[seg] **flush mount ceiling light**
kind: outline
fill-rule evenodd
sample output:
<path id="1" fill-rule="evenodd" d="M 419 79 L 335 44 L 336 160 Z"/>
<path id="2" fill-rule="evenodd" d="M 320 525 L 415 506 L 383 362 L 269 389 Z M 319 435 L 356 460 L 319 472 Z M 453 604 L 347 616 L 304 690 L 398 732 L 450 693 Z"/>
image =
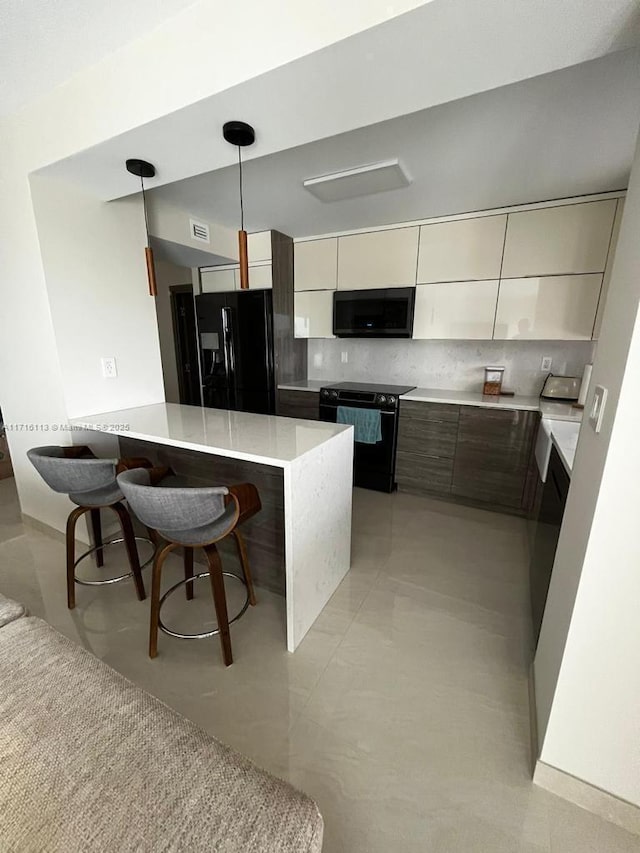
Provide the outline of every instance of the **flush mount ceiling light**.
<path id="1" fill-rule="evenodd" d="M 145 228 L 147 243 L 145 250 L 145 256 L 149 289 L 149 294 L 155 298 L 157 295 L 157 289 L 153 254 L 150 244 L 146 199 L 144 183 L 144 179 L 154 177 L 156 173 L 155 167 L 146 161 L 139 159 L 126 159 L 126 169 L 132 174 L 140 178 L 142 194 Z"/>
<path id="2" fill-rule="evenodd" d="M 320 200 L 324 202 L 338 201 L 409 186 L 410 180 L 402 164 L 397 157 L 386 160 L 354 167 L 346 170 L 307 179 L 303 181 L 303 187 Z"/>
<path id="3" fill-rule="evenodd" d="M 239 174 L 240 216 L 240 229 L 238 233 L 239 241 L 240 283 L 241 289 L 248 289 L 249 283 L 247 239 L 247 233 L 244 229 L 243 177 L 242 170 L 242 148 L 252 145 L 255 140 L 255 131 L 249 124 L 239 121 L 228 121 L 223 126 L 223 135 L 225 140 L 238 148 Z"/>

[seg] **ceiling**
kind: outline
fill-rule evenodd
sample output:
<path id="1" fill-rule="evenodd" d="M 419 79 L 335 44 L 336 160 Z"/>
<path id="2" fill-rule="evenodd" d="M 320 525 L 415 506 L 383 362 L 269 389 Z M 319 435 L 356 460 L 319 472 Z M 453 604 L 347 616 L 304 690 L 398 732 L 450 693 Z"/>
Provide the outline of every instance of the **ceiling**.
<path id="1" fill-rule="evenodd" d="M 533 126 L 525 130 L 529 117 L 521 110 L 513 115 L 490 100 L 497 121 L 502 121 L 511 144 L 479 113 L 476 127 L 467 126 L 475 110 L 460 100 L 640 45 L 640 5 L 637 0 L 607 0 L 606 4 L 585 0 L 519 0 L 508 4 L 501 0 L 425 0 L 402 15 L 389 6 L 390 19 L 225 89 L 217 91 L 212 77 L 210 95 L 199 100 L 189 98 L 188 90 L 180 96 L 185 106 L 42 168 L 41 173 L 81 185 L 87 193 L 106 200 L 138 192 L 138 183 L 122 168 L 126 157 L 141 157 L 155 163 L 158 175 L 147 184 L 156 187 L 233 164 L 237 154 L 222 138 L 222 123 L 237 118 L 251 122 L 257 129 L 256 143 L 247 153 L 248 160 L 257 159 L 449 103 L 439 115 L 461 129 L 452 142 L 459 158 L 447 161 L 464 167 L 489 139 L 502 138 L 501 154 L 508 161 L 516 156 L 512 146 L 526 138 L 544 118 L 542 99 L 535 102 Z M 343 147 L 340 156 L 327 156 L 329 169 L 316 162 L 305 168 L 307 177 L 331 170 L 335 161 L 339 167 L 364 162 L 363 150 L 352 141 L 353 148 Z M 441 137 L 448 125 L 444 119 L 441 128 L 433 124 L 427 137 L 434 152 L 441 153 Z M 277 8 L 292 4 L 304 32 L 305 5 L 288 0 L 271 0 Z M 276 180 L 277 199 L 289 204 Z M 328 0 L 328 9 L 339 8 L 339 0 Z M 435 157 L 428 158 L 433 170 L 442 160 Z M 368 0 L 349 0 L 354 9 Z M 490 143 L 486 143 L 489 165 L 493 159 Z M 476 145 L 465 160 L 465 145 Z M 591 113 L 591 128 L 600 120 Z M 271 211 L 268 224 L 275 224 Z M 573 125 L 578 135 L 578 117 Z"/>
<path id="2" fill-rule="evenodd" d="M 640 53 L 634 50 L 615 53 L 593 61 L 364 128 L 249 161 L 245 165 L 245 223 L 249 231 L 276 228 L 297 237 L 509 205 L 626 188 L 640 121 Z M 149 193 L 150 203 L 169 202 L 207 220 L 238 227 L 238 174 L 236 165 L 156 188 Z M 409 187 L 336 202 L 322 203 L 303 188 L 303 179 L 392 157 L 399 157 L 413 180 Z"/>
<path id="3" fill-rule="evenodd" d="M 13 113 L 29 102 L 61 84 L 83 69 L 98 62 L 110 53 L 138 38 L 191 4 L 193 0 L 80 0 L 1 0 L 0 5 L 0 117 Z"/>

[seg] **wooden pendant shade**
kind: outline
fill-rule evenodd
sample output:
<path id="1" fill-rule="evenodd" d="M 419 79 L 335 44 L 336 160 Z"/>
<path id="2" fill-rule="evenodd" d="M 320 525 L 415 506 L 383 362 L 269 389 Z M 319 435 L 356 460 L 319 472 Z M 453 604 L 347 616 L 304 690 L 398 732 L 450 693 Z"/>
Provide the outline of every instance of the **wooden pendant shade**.
<path id="1" fill-rule="evenodd" d="M 247 244 L 247 233 L 244 229 L 243 177 L 242 172 L 242 159 L 241 152 L 242 148 L 253 144 L 255 140 L 255 130 L 249 125 L 240 121 L 231 121 L 224 124 L 223 129 L 224 139 L 231 144 L 238 147 L 241 227 L 238 233 L 239 243 L 240 289 L 249 289 L 248 249 Z"/>

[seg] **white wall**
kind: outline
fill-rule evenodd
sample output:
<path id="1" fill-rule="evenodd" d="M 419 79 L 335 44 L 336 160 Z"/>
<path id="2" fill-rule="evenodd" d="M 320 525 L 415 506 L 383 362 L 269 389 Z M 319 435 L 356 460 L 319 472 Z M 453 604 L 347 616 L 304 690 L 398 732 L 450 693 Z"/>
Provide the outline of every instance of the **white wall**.
<path id="1" fill-rule="evenodd" d="M 67 413 L 71 417 L 164 401 L 155 301 L 149 296 L 144 253 L 145 238 L 142 208 L 138 198 L 106 203 L 97 201 L 69 183 L 37 176 L 31 180 L 41 254 L 44 267 Z M 101 358 L 111 356 L 117 360 L 117 379 L 107 379 L 102 376 Z"/>
<path id="2" fill-rule="evenodd" d="M 488 365 L 502 365 L 506 366 L 504 388 L 523 395 L 539 395 L 546 372 L 541 371 L 542 356 L 552 356 L 552 371 L 557 374 L 581 376 L 585 363 L 592 361 L 595 344 L 589 342 L 467 341 L 381 340 L 372 341 L 341 339 L 311 339 L 308 343 L 308 376 L 312 379 L 339 381 L 345 380 L 410 384 L 423 387 L 454 390 L 480 391 L 484 377 L 483 368 Z M 347 353 L 348 363 L 342 363 L 342 352 Z"/>
<path id="3" fill-rule="evenodd" d="M 544 762 L 640 807 L 640 541 L 637 534 L 640 503 L 640 449 L 638 444 L 640 369 L 640 323 L 637 318 L 640 294 L 640 146 L 635 158 L 591 384 L 607 386 L 609 394 L 602 432 L 597 435 L 585 421 L 581 429 L 569 496 L 534 665 L 538 722 Z"/>

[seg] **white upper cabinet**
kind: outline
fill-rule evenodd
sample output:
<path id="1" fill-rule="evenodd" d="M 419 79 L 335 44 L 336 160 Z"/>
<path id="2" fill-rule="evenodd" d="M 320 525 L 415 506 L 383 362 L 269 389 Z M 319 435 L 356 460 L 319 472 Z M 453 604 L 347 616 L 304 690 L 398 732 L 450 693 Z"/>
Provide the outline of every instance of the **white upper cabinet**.
<path id="1" fill-rule="evenodd" d="M 328 238 L 294 243 L 294 287 L 296 291 L 315 290 L 335 290 L 337 286 L 337 272 L 338 238 Z"/>
<path id="2" fill-rule="evenodd" d="M 416 292 L 413 339 L 471 339 L 492 340 L 499 282 L 495 279 L 475 282 L 452 282 L 417 285 Z"/>
<path id="3" fill-rule="evenodd" d="M 236 290 L 235 273 L 234 267 L 226 267 L 222 269 L 215 269 L 201 270 L 201 285 L 202 293 L 219 292 L 226 292 Z"/>
<path id="4" fill-rule="evenodd" d="M 547 340 L 591 340 L 602 280 L 602 274 L 591 274 L 511 279 L 501 279 L 494 335 L 495 339 Z"/>
<path id="5" fill-rule="evenodd" d="M 272 260 L 272 252 L 271 231 L 248 233 L 247 240 L 248 258 L 250 263 Z"/>
<path id="6" fill-rule="evenodd" d="M 625 201 L 620 197 L 617 205 L 610 245 L 597 312 L 592 336 L 594 340 L 599 339 L 602 322 L 613 266 Z"/>
<path id="7" fill-rule="evenodd" d="M 240 290 L 240 278 L 239 265 L 221 267 L 217 269 L 201 269 L 201 277 L 202 293 L 215 292 L 225 292 Z M 249 265 L 249 289 L 272 289 L 272 267 L 270 263 L 264 264 Z"/>
<path id="8" fill-rule="evenodd" d="M 502 278 L 604 272 L 616 207 L 616 199 L 565 205 L 509 214 L 507 228 L 502 273 Z"/>
<path id="9" fill-rule="evenodd" d="M 414 286 L 416 281 L 419 227 L 415 226 L 346 236 L 338 238 L 338 290 L 349 290 Z"/>
<path id="10" fill-rule="evenodd" d="M 252 265 L 249 266 L 249 289 L 272 289 L 272 266 L 269 262 L 268 264 Z M 240 290 L 240 274 L 239 267 L 236 271 L 236 289 Z"/>
<path id="11" fill-rule="evenodd" d="M 333 290 L 310 290 L 308 291 L 299 291 L 294 294 L 294 337 L 299 338 L 333 338 Z"/>
<path id="12" fill-rule="evenodd" d="M 468 280 L 487 280 L 499 278 L 501 267 L 507 219 L 507 215 L 497 215 L 424 225 L 420 229 L 419 254 L 417 284 L 436 282 L 456 282 Z"/>

